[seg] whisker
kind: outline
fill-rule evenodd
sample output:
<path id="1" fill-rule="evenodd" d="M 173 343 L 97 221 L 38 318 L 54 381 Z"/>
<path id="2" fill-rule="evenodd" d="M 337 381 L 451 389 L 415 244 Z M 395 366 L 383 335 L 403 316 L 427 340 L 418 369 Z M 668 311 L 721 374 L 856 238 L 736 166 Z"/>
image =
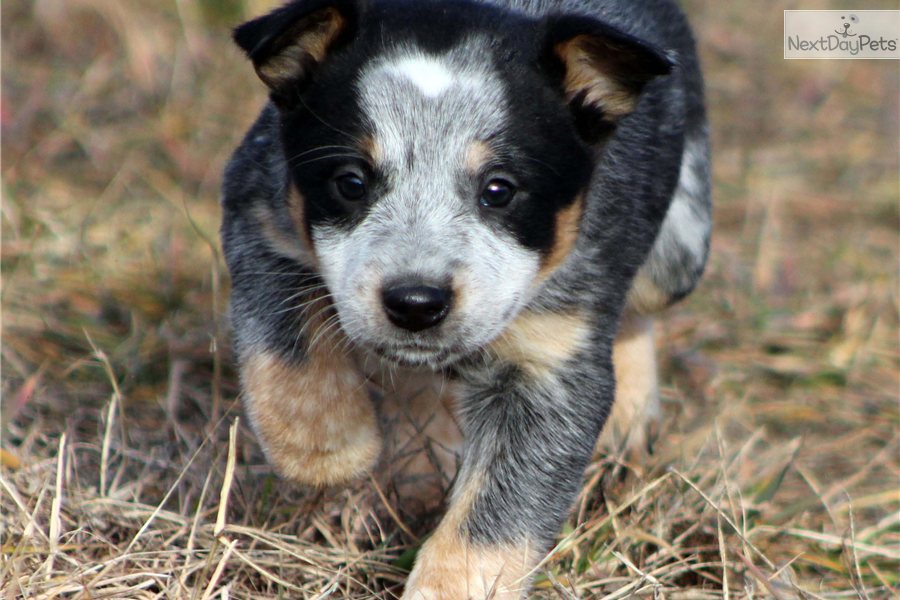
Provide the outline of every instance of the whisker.
<path id="1" fill-rule="evenodd" d="M 321 151 L 332 150 L 346 150 L 354 152 L 358 151 L 358 149 L 351 146 L 341 145 L 324 145 L 326 146 L 321 146 L 304 151 L 287 158 L 289 162 L 306 155 Z"/>
<path id="2" fill-rule="evenodd" d="M 347 335 L 345 335 L 342 341 L 337 347 L 337 350 L 343 355 L 349 357 L 351 352 L 355 346 L 355 342 Z"/>
<path id="3" fill-rule="evenodd" d="M 390 383 L 392 389 L 396 390 L 396 384 L 394 376 L 394 368 L 393 364 L 387 363 L 387 372 Z"/>
<path id="4" fill-rule="evenodd" d="M 321 308 L 309 316 L 305 310 L 303 314 L 306 321 L 300 329 L 299 334 L 305 336 L 310 327 L 317 327 L 321 324 L 316 324 L 316 320 L 323 314 L 332 308 L 330 304 Z"/>
<path id="5" fill-rule="evenodd" d="M 332 338 L 331 356 L 334 358 L 343 357 L 350 358 L 350 354 L 349 352 L 351 341 L 344 330 L 342 321 L 339 318 L 336 322 L 335 327 L 327 334 Z"/>
<path id="6" fill-rule="evenodd" d="M 293 164 L 289 163 L 292 167 L 298 167 L 310 164 L 319 161 L 334 158 L 358 158 L 357 154 L 340 154 L 337 153 L 314 158 L 297 163 Z"/>
<path id="7" fill-rule="evenodd" d="M 294 305 L 290 306 L 285 309 L 271 313 L 272 314 L 279 314 L 300 308 L 301 307 L 321 299 L 324 300 L 332 297 L 332 293 L 320 294 L 316 293 L 324 288 L 314 288 L 312 289 L 306 289 L 298 291 L 295 293 L 280 301 L 276 306 L 276 308 L 307 294 L 315 294 L 315 296 L 304 302 L 298 305 Z"/>
<path id="8" fill-rule="evenodd" d="M 294 266 L 280 271 L 250 271 L 245 274 L 252 275 L 282 277 L 293 277 L 307 279 L 317 278 L 316 276 L 308 272 L 295 270 Z"/>
<path id="9" fill-rule="evenodd" d="M 271 315 L 278 315 L 290 312 L 300 312 L 302 317 L 302 312 L 306 310 L 310 306 L 321 300 L 327 300 L 329 296 L 319 296 L 300 303 L 288 306 L 279 310 L 270 312 Z"/>
<path id="10" fill-rule="evenodd" d="M 303 321 L 296 334 L 293 347 L 293 353 L 296 353 L 302 344 L 303 340 L 307 338 L 306 334 L 309 329 L 316 321 L 320 315 L 332 308 L 331 304 L 328 304 L 311 315 L 309 315 L 307 310 L 299 311 L 295 317 L 295 321 Z M 311 344 L 304 344 L 308 353 L 312 348 Z"/>
<path id="11" fill-rule="evenodd" d="M 353 135 L 334 126 L 329 123 L 320 117 L 316 112 L 312 110 L 302 97 L 299 98 L 300 102 L 309 113 L 321 123 L 325 126 L 332 130 L 345 136 L 350 139 L 354 139 Z"/>
<path id="12" fill-rule="evenodd" d="M 531 156 L 522 156 L 516 158 L 522 158 L 545 168 L 553 173 L 558 176 L 562 174 L 554 167 L 548 163 L 539 159 L 535 158 Z"/>
<path id="13" fill-rule="evenodd" d="M 316 347 L 316 346 L 323 336 L 332 326 L 337 325 L 339 326 L 339 316 L 336 314 L 328 318 L 318 329 L 315 335 L 309 344 L 311 349 Z"/>

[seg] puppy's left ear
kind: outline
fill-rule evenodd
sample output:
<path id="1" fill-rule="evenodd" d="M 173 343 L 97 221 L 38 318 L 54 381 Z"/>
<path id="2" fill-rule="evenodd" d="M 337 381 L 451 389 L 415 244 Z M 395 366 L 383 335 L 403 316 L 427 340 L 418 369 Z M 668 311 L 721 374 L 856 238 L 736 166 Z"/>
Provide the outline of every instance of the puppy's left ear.
<path id="1" fill-rule="evenodd" d="M 645 85 L 653 79 L 671 72 L 675 64 L 665 52 L 651 44 L 600 21 L 586 17 L 565 15 L 549 17 L 546 22 L 544 55 L 557 69 L 562 66 L 562 86 L 579 128 L 588 139 L 612 128 L 618 120 L 632 112 L 636 108 L 639 96 Z"/>
<path id="2" fill-rule="evenodd" d="M 295 0 L 266 15 L 247 22 L 235 29 L 232 37 L 252 61 L 259 78 L 271 89 L 273 99 L 279 104 L 287 104 L 312 76 L 316 68 L 324 62 L 328 54 L 343 40 L 349 38 L 357 24 L 357 9 L 353 0 Z"/>

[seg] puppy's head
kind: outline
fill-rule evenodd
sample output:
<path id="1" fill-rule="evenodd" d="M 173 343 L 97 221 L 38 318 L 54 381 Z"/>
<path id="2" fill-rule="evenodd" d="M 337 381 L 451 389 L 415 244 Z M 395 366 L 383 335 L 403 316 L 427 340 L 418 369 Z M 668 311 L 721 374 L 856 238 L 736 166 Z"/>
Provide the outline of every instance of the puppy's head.
<path id="1" fill-rule="evenodd" d="M 575 247 L 587 189 L 599 148 L 618 120 L 633 110 L 644 83 L 670 69 L 670 63 L 657 49 L 599 22 L 582 17 L 554 16 L 540 21 L 471 2 L 357 3 L 347 0 L 302 0 L 237 28 L 234 38 L 249 55 L 281 113 L 283 147 L 294 186 L 291 195 L 299 245 L 305 243 L 328 288 L 342 326 L 351 339 L 399 363 L 439 367 L 475 351 L 496 337 Z"/>

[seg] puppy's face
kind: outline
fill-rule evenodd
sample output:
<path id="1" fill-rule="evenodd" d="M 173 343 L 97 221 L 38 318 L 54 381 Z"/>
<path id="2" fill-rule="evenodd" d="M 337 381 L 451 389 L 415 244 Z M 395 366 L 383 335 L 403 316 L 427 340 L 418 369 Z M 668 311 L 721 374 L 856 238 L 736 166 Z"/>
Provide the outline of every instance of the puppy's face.
<path id="1" fill-rule="evenodd" d="M 290 160 L 308 224 L 314 252 L 343 327 L 351 339 L 399 362 L 440 365 L 477 349 L 497 336 L 530 298 L 556 245 L 572 246 L 578 222 L 557 219 L 557 212 L 575 206 L 579 187 L 585 185 L 586 157 L 573 133 L 550 141 L 519 115 L 504 78 L 489 64 L 472 59 L 477 40 L 443 54 L 429 54 L 417 48 L 399 48 L 366 64 L 352 83 L 352 108 L 305 118 L 295 138 L 315 140 L 314 144 L 291 142 Z M 558 115 L 550 115 L 563 132 L 572 128 Z M 325 108 L 328 99 L 326 91 L 310 101 Z M 547 142 L 562 149 L 554 155 L 540 151 Z"/>
<path id="2" fill-rule="evenodd" d="M 314 261 L 323 278 L 343 328 L 349 338 L 394 362 L 441 367 L 477 350 L 499 335 L 574 247 L 594 155 L 577 110 L 590 110 L 590 93 L 582 79 L 567 85 L 566 59 L 583 62 L 583 51 L 555 43 L 557 73 L 548 73 L 543 46 L 531 46 L 508 36 L 491 35 L 434 11 L 439 40 L 410 35 L 391 37 L 393 15 L 369 16 L 367 29 L 355 28 L 345 14 L 329 7 L 304 24 L 308 40 L 295 31 L 273 61 L 258 61 L 257 68 L 282 109 L 284 149 L 295 190 L 290 199 Z M 509 17 L 509 28 L 527 37 L 537 35 L 535 22 Z M 315 74 L 298 83 L 298 68 L 285 61 L 297 61 L 301 75 L 315 65 Z M 609 112 L 593 107 L 595 120 L 609 124 Z M 340 44 L 346 29 L 354 29 L 351 39 Z M 326 60 L 331 45 L 338 46 Z"/>

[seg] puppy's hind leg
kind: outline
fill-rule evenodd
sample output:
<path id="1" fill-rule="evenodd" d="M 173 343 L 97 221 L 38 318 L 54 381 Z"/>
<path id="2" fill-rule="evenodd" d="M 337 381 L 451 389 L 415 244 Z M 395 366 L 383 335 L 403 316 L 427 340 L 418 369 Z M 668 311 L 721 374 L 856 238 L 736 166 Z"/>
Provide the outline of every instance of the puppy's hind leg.
<path id="1" fill-rule="evenodd" d="M 628 297 L 628 302 L 613 349 L 616 381 L 616 399 L 599 444 L 607 449 L 646 450 L 648 440 L 648 428 L 659 416 L 658 379 L 653 336 L 653 315 L 688 295 L 700 279 L 707 261 L 712 223 L 710 191 L 709 147 L 705 126 L 687 134 L 678 183 L 666 216 L 649 255 L 634 278 Z"/>
<path id="2" fill-rule="evenodd" d="M 615 401 L 600 438 L 599 446 L 608 451 L 622 450 L 644 452 L 648 450 L 649 430 L 661 415 L 654 338 L 654 321 L 652 317 L 627 313 L 623 319 L 613 347 L 613 358 L 616 386 Z"/>

